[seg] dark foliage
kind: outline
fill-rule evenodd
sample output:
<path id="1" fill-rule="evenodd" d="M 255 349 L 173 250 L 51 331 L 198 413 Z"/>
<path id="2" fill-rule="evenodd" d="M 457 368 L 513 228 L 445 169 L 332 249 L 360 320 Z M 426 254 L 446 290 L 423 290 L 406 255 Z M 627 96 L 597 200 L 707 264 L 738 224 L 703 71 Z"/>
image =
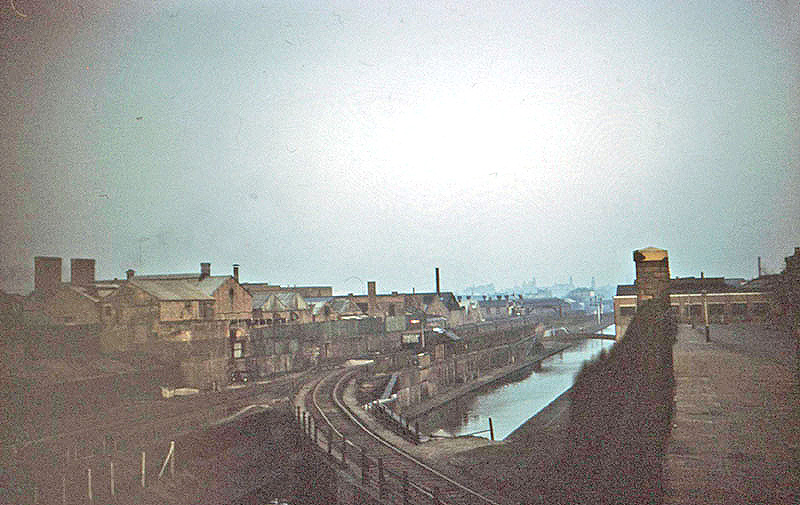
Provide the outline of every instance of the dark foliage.
<path id="1" fill-rule="evenodd" d="M 615 503 L 659 504 L 663 498 L 662 461 L 670 431 L 674 400 L 673 348 L 677 327 L 666 302 L 654 300 L 642 304 L 623 338 L 612 351 L 582 369 L 572 390 L 568 433 L 567 452 L 561 466 L 564 470 L 561 490 L 551 502 L 598 504 Z"/>

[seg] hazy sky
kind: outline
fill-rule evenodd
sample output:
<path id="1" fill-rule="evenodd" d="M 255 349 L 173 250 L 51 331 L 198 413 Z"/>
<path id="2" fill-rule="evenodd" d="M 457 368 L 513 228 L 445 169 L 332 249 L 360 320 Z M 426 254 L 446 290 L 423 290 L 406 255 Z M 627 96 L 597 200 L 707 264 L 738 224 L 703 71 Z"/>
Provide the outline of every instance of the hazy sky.
<path id="1" fill-rule="evenodd" d="M 145 273 L 196 271 L 201 261 L 212 261 L 212 273 L 228 273 L 239 262 L 243 281 L 333 285 L 337 292 L 364 291 L 366 280 L 377 280 L 378 290 L 433 290 L 435 265 L 441 268 L 443 289 L 457 290 L 476 282 L 510 286 L 535 276 L 540 286 L 573 278 L 579 284 L 628 283 L 634 278 L 631 250 L 650 245 L 669 249 L 672 275 L 755 276 L 757 255 L 775 273 L 800 242 L 800 12 L 797 2 L 601 2 L 529 1 L 312 2 L 64 1 L 2 0 L 0 45 L 2 234 L 0 288 L 17 292 L 32 290 L 33 255 L 64 256 L 66 281 L 69 257 L 96 257 L 98 278 L 123 277 L 127 267 Z"/>

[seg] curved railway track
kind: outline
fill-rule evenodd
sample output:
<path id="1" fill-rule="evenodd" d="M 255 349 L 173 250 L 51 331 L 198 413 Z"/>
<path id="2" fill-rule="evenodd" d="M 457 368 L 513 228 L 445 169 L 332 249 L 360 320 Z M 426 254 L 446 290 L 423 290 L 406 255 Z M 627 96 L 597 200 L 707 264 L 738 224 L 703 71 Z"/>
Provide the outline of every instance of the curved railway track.
<path id="1" fill-rule="evenodd" d="M 500 505 L 497 501 L 456 481 L 415 457 L 368 428 L 351 410 L 342 399 L 346 385 L 360 370 L 346 369 L 332 372 L 310 386 L 302 400 L 304 411 L 300 417 L 309 435 L 323 451 L 327 451 L 335 461 L 342 463 L 364 485 L 371 487 L 386 503 L 411 504 L 441 504 L 446 505 L 479 504 Z"/>

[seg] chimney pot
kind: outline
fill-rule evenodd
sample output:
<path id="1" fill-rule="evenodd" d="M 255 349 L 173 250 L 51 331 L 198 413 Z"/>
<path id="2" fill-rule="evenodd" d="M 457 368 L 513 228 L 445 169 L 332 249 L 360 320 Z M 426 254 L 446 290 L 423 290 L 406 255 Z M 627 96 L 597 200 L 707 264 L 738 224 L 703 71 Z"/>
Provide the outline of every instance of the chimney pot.
<path id="1" fill-rule="evenodd" d="M 239 280 L 239 264 L 233 264 L 233 277 L 234 279 L 238 284 Z"/>
<path id="2" fill-rule="evenodd" d="M 200 263 L 200 278 L 202 279 L 210 276 L 211 266 L 212 265 L 208 262 L 204 262 Z"/>
<path id="3" fill-rule="evenodd" d="M 377 312 L 376 281 L 368 281 L 367 284 L 368 306 L 368 310 L 367 311 L 370 316 Z"/>
<path id="4" fill-rule="evenodd" d="M 131 269 L 127 269 L 129 270 L 126 270 L 126 280 L 128 280 L 128 281 L 133 279 L 135 274 L 135 270 Z"/>

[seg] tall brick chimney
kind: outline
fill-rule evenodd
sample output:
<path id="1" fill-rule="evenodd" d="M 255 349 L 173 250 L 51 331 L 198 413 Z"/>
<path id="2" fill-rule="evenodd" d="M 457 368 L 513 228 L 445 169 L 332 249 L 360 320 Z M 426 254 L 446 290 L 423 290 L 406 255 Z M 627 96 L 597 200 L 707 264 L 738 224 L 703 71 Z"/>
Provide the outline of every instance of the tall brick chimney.
<path id="1" fill-rule="evenodd" d="M 440 296 L 440 279 L 439 268 L 437 267 L 435 268 L 436 286 L 436 292 L 437 296 Z"/>
<path id="2" fill-rule="evenodd" d="M 238 284 L 239 280 L 239 264 L 233 264 L 233 277 L 234 279 Z"/>
<path id="3" fill-rule="evenodd" d="M 135 270 L 131 269 L 127 269 L 129 270 L 126 270 L 126 280 L 130 281 L 131 280 L 133 279 L 135 274 Z"/>
<path id="4" fill-rule="evenodd" d="M 95 280 L 95 259 L 77 258 L 72 258 L 70 261 L 70 280 L 71 284 L 79 286 L 85 286 L 93 284 Z"/>
<path id="5" fill-rule="evenodd" d="M 376 282 L 374 281 L 368 281 L 367 284 L 368 306 L 368 315 L 373 316 L 377 311 L 377 305 Z"/>
<path id="6" fill-rule="evenodd" d="M 200 263 L 200 279 L 203 279 L 210 276 L 211 274 L 211 264 L 208 262 L 204 262 Z"/>
<path id="7" fill-rule="evenodd" d="M 651 247 L 633 251 L 633 258 L 636 265 L 637 302 L 641 302 L 647 299 L 654 298 L 661 298 L 669 295 L 669 286 L 670 276 L 667 250 Z"/>
<path id="8" fill-rule="evenodd" d="M 62 259 L 58 257 L 35 256 L 34 259 L 34 291 L 46 294 L 51 294 L 55 292 L 61 283 L 61 277 Z"/>

